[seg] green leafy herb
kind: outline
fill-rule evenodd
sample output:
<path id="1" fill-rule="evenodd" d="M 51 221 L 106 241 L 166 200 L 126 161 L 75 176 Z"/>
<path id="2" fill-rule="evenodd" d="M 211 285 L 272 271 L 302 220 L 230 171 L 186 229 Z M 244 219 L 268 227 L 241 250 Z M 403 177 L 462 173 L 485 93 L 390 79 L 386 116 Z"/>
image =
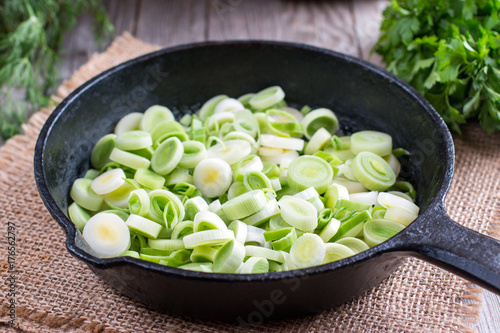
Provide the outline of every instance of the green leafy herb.
<path id="1" fill-rule="evenodd" d="M 100 0 L 5 0 L 0 3 L 0 128 L 0 136 L 4 140 L 20 132 L 20 125 L 26 120 L 28 112 L 48 104 L 50 100 L 47 95 L 54 86 L 57 79 L 55 64 L 58 59 L 56 54 L 61 46 L 63 34 L 71 29 L 76 23 L 79 16 L 85 12 L 93 13 L 96 23 L 96 35 L 102 39 L 107 33 L 113 30 Z"/>
<path id="2" fill-rule="evenodd" d="M 460 132 L 459 125 L 473 118 L 477 118 L 484 129 L 490 133 L 500 130 L 500 20 L 499 16 L 500 0 L 395 0 L 384 10 L 381 28 L 382 34 L 374 50 L 381 55 L 386 64 L 387 69 L 412 85 L 431 103 L 453 130 Z"/>

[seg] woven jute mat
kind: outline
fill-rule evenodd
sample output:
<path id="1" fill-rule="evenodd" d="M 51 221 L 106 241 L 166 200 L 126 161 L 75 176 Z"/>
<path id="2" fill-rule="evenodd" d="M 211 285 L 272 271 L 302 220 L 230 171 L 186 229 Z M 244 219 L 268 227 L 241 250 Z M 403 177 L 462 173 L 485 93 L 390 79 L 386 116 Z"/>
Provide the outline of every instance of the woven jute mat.
<path id="1" fill-rule="evenodd" d="M 10 139 L 0 150 L 0 220 L 2 228 L 0 266 L 2 304 L 0 310 L 0 328 L 5 331 L 46 332 L 88 332 L 115 331 L 124 332 L 207 331 L 214 332 L 225 331 L 248 332 L 249 328 L 222 323 L 177 317 L 152 310 L 112 289 L 92 272 L 85 264 L 72 257 L 65 248 L 65 234 L 45 209 L 36 189 L 33 172 L 33 151 L 38 134 L 51 110 L 42 110 L 32 116 L 28 124 L 24 126 L 24 134 Z M 403 332 L 471 332 L 469 324 L 477 322 L 481 305 L 481 290 L 452 274 L 415 259 L 407 259 L 404 264 L 382 284 L 347 304 L 309 317 L 270 322 L 255 328 L 255 331 L 307 332 L 312 331 L 367 332 L 380 331 Z M 481 233 L 499 236 L 500 200 L 500 134 L 486 135 L 476 123 L 464 127 L 463 135 L 454 137 L 456 148 L 456 169 L 453 184 L 446 200 L 448 213 L 458 222 Z M 157 46 L 146 44 L 127 34 L 117 38 L 105 53 L 95 55 L 58 89 L 57 96 L 63 98 L 78 86 L 105 69 L 136 56 L 156 50 Z M 11 299 L 15 300 L 15 326 L 10 325 L 9 306 Z M 8 254 L 8 235 L 15 235 L 15 253 Z M 8 263 L 9 256 L 15 258 L 12 266 Z M 12 288 L 16 297 L 8 293 Z"/>

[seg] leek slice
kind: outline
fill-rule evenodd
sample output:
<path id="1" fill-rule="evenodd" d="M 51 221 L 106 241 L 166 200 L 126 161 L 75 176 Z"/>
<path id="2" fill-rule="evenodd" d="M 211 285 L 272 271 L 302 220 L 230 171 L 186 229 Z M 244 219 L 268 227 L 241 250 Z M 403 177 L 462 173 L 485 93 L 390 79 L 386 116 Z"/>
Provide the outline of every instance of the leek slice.
<path id="1" fill-rule="evenodd" d="M 349 200 L 355 202 L 362 203 L 371 206 L 375 205 L 379 202 L 377 200 L 379 192 L 377 191 L 369 191 L 371 192 L 358 193 L 354 193 L 349 195 Z"/>
<path id="2" fill-rule="evenodd" d="M 133 214 L 144 216 L 149 212 L 150 206 L 150 199 L 148 193 L 143 189 L 138 189 L 131 192 L 129 196 L 128 202 L 130 211 Z"/>
<path id="3" fill-rule="evenodd" d="M 350 149 L 356 155 L 362 152 L 370 152 L 379 156 L 385 156 L 391 154 L 392 150 L 392 137 L 386 133 L 375 131 L 359 131 L 351 135 L 351 145 Z"/>
<path id="4" fill-rule="evenodd" d="M 220 248 L 215 257 L 213 267 L 214 272 L 225 273 L 235 273 L 238 268 L 243 262 L 245 255 L 245 249 L 244 245 L 237 241 L 233 239 L 226 243 Z"/>
<path id="5" fill-rule="evenodd" d="M 349 193 L 354 194 L 352 193 L 357 193 L 368 192 L 368 189 L 361 184 L 360 182 L 352 181 L 348 179 L 341 177 L 335 177 L 332 182 L 333 183 L 346 187 Z"/>
<path id="6" fill-rule="evenodd" d="M 89 169 L 85 174 L 83 178 L 93 180 L 99 176 L 100 172 L 99 170 L 91 169 Z"/>
<path id="7" fill-rule="evenodd" d="M 158 221 L 162 221 L 166 226 L 173 228 L 176 224 L 184 219 L 185 213 L 184 206 L 178 197 L 173 193 L 167 190 L 160 189 L 154 190 L 149 193 L 150 201 L 150 209 L 149 213 L 154 219 Z"/>
<path id="8" fill-rule="evenodd" d="M 260 91 L 253 96 L 249 101 L 250 106 L 257 110 L 260 110 L 268 108 L 280 102 L 285 98 L 285 94 L 281 87 L 277 86 L 272 86 Z"/>
<path id="9" fill-rule="evenodd" d="M 247 238 L 248 230 L 247 224 L 239 220 L 234 220 L 228 227 L 228 229 L 233 231 L 235 236 L 236 240 L 243 244 L 245 243 Z"/>
<path id="10" fill-rule="evenodd" d="M 350 211 L 365 211 L 367 210 L 372 206 L 370 205 L 358 202 L 342 199 L 341 199 L 337 201 L 335 208 L 339 209 L 341 208 L 345 208 Z"/>
<path id="11" fill-rule="evenodd" d="M 392 154 L 388 155 L 383 157 L 384 159 L 389 165 L 393 171 L 397 178 L 401 170 L 401 165 L 397 158 Z"/>
<path id="12" fill-rule="evenodd" d="M 338 231 L 341 225 L 340 221 L 334 218 L 332 218 L 319 234 L 320 238 L 326 243 L 335 236 L 335 235 Z"/>
<path id="13" fill-rule="evenodd" d="M 277 201 L 274 199 L 270 199 L 262 209 L 255 213 L 247 217 L 242 220 L 246 224 L 254 226 L 259 226 L 261 225 L 273 217 L 280 214 L 280 210 Z"/>
<path id="14" fill-rule="evenodd" d="M 154 249 L 163 250 L 175 251 L 177 250 L 184 249 L 184 243 L 182 240 L 178 239 L 149 239 L 148 242 L 149 247 Z"/>
<path id="15" fill-rule="evenodd" d="M 418 215 L 419 211 L 419 207 L 410 201 L 393 194 L 381 192 L 378 197 L 378 203 L 383 206 L 387 208 L 392 208 L 390 207 L 398 208 L 402 209 L 414 214 L 414 215 Z"/>
<path id="16" fill-rule="evenodd" d="M 263 173 L 259 171 L 251 171 L 246 173 L 245 173 L 244 177 L 243 182 L 245 186 L 248 190 L 249 191 L 261 189 L 272 189 L 273 187 L 268 177 Z"/>
<path id="17" fill-rule="evenodd" d="M 68 213 L 71 220 L 80 231 L 83 231 L 83 229 L 85 225 L 90 218 L 91 217 L 89 213 L 75 202 L 73 202 L 68 208 Z"/>
<path id="18" fill-rule="evenodd" d="M 119 135 L 125 132 L 136 130 L 140 130 L 140 124 L 143 117 L 143 113 L 135 112 L 131 112 L 133 113 L 128 114 L 119 120 L 115 127 L 114 134 Z"/>
<path id="19" fill-rule="evenodd" d="M 179 266 L 177 268 L 189 270 L 202 272 L 209 273 L 213 273 L 212 264 L 212 263 L 201 262 L 199 263 L 190 263 Z"/>
<path id="20" fill-rule="evenodd" d="M 184 152 L 184 149 L 182 143 L 179 139 L 175 137 L 171 137 L 161 143 L 154 152 L 153 156 L 151 160 L 151 166 L 154 171 L 160 175 L 165 175 L 173 171 L 178 164 L 180 162 Z"/>
<path id="21" fill-rule="evenodd" d="M 333 218 L 334 214 L 332 209 L 330 208 L 324 208 L 318 211 L 318 224 L 317 229 L 322 230 L 328 223 Z"/>
<path id="22" fill-rule="evenodd" d="M 111 192 L 117 189 L 125 183 L 124 178 L 125 180 L 126 176 L 123 170 L 119 168 L 113 169 L 105 172 L 92 181 L 91 186 L 93 191 L 99 195 L 103 195 Z"/>
<path id="23" fill-rule="evenodd" d="M 225 229 L 214 229 L 202 231 L 187 235 L 183 238 L 184 244 L 187 249 L 193 249 L 198 246 L 205 246 L 220 245 L 230 240 L 234 239 L 234 234 L 231 230 Z"/>
<path id="24" fill-rule="evenodd" d="M 147 168 L 150 166 L 151 162 L 147 159 L 138 155 L 118 149 L 119 148 L 113 148 L 109 157 L 111 161 L 115 162 L 135 170 L 139 168 Z"/>
<path id="25" fill-rule="evenodd" d="M 108 193 L 104 195 L 104 200 L 110 207 L 113 206 L 117 207 L 121 209 L 128 209 L 128 200 L 130 195 L 135 189 L 136 183 L 132 180 L 127 180 L 126 178 L 124 184 L 117 189 L 112 192 Z"/>
<path id="26" fill-rule="evenodd" d="M 203 211 L 196 214 L 194 218 L 193 231 L 196 232 L 207 230 L 218 229 L 227 229 L 227 227 L 223 220 L 216 214 L 212 212 L 208 211 Z"/>
<path id="27" fill-rule="evenodd" d="M 247 226 L 247 235 L 244 244 L 249 245 L 253 245 L 264 246 L 266 242 L 264 235 L 265 231 L 265 230 L 262 229 L 254 226 L 248 225 Z"/>
<path id="28" fill-rule="evenodd" d="M 198 112 L 199 118 L 203 121 L 204 121 L 214 113 L 214 110 L 217 104 L 228 97 L 227 95 L 217 95 L 206 101 Z"/>
<path id="29" fill-rule="evenodd" d="M 135 131 L 130 131 L 122 133 L 116 136 L 115 140 L 115 144 L 116 148 L 123 150 L 137 150 L 147 148 L 153 145 L 153 142 L 151 136 L 148 132 L 144 131 L 134 130 Z"/>
<path id="30" fill-rule="evenodd" d="M 291 227 L 291 225 L 286 222 L 281 216 L 282 215 L 276 215 L 269 220 L 269 230 L 273 230 L 282 228 Z"/>
<path id="31" fill-rule="evenodd" d="M 171 239 L 181 239 L 187 235 L 192 234 L 193 230 L 194 222 L 189 220 L 190 221 L 184 221 L 180 222 L 174 227 L 171 235 Z"/>
<path id="32" fill-rule="evenodd" d="M 130 242 L 130 234 L 126 224 L 121 218 L 114 214 L 106 213 L 98 213 L 89 219 L 85 225 L 83 231 L 83 236 L 86 242 L 93 251 L 99 256 L 105 258 L 120 256 L 119 255 L 128 249 Z"/>
<path id="33" fill-rule="evenodd" d="M 260 138 L 261 138 L 261 145 L 265 147 L 285 149 L 299 151 L 303 150 L 305 144 L 304 140 L 296 138 L 287 138 L 274 135 L 270 134 L 262 134 Z"/>
<path id="34" fill-rule="evenodd" d="M 290 251 L 290 255 L 293 262 L 298 268 L 301 268 L 313 266 L 321 264 L 325 256 L 326 251 L 326 247 L 324 242 L 318 235 L 310 233 L 306 233 L 298 237 L 291 247 Z"/>
<path id="35" fill-rule="evenodd" d="M 116 134 L 107 134 L 98 140 L 98 141 L 93 148 L 91 155 L 91 163 L 94 168 L 99 170 L 103 168 L 107 163 L 111 162 L 110 155 L 112 151 L 115 147 L 115 142 Z"/>
<path id="36" fill-rule="evenodd" d="M 134 176 L 134 180 L 139 184 L 147 188 L 152 190 L 157 189 L 161 189 L 165 183 L 165 178 L 150 170 L 145 168 L 138 168 Z"/>
<path id="37" fill-rule="evenodd" d="M 91 186 L 92 180 L 88 179 L 80 178 L 75 180 L 73 184 L 70 192 L 70 196 L 74 202 L 75 202 L 80 206 L 91 211 L 99 211 L 104 202 L 103 197 L 97 194 L 92 190 Z"/>
<path id="38" fill-rule="evenodd" d="M 169 174 L 165 177 L 165 186 L 169 186 L 178 184 L 179 183 L 190 183 L 190 184 L 194 183 L 194 181 L 193 176 L 189 174 L 189 170 L 183 168 L 177 167 Z"/>
<path id="39" fill-rule="evenodd" d="M 227 98 L 222 100 L 218 103 L 217 104 L 214 109 L 214 114 L 226 112 L 233 112 L 244 109 L 245 108 L 243 104 L 239 101 L 237 99 L 231 98 Z"/>
<path id="40" fill-rule="evenodd" d="M 255 93 L 248 93 L 243 95 L 239 97 L 238 96 L 238 101 L 239 101 L 243 104 L 245 108 L 249 108 L 250 107 L 250 103 L 249 102 L 252 97 L 255 96 Z"/>
<path id="41" fill-rule="evenodd" d="M 193 263 L 202 262 L 208 262 L 213 263 L 218 252 L 218 250 L 212 247 L 208 246 L 199 246 L 195 247 L 191 254 L 190 258 Z"/>
<path id="42" fill-rule="evenodd" d="M 394 221 L 402 224 L 405 226 L 407 226 L 417 218 L 417 214 L 412 213 L 405 209 L 394 207 L 389 207 L 384 215 L 384 219 Z"/>
<path id="43" fill-rule="evenodd" d="M 363 241 L 357 238 L 353 237 L 344 237 L 335 242 L 335 243 L 340 244 L 346 246 L 351 249 L 354 253 L 355 254 L 362 252 L 369 249 L 370 247 Z"/>
<path id="44" fill-rule="evenodd" d="M 239 273 L 244 274 L 254 274 L 265 273 L 269 272 L 269 263 L 267 259 L 262 257 L 255 257 L 255 256 L 247 259 L 243 264 L 240 270 L 239 269 Z"/>
<path id="45" fill-rule="evenodd" d="M 295 197 L 306 201 L 311 199 L 318 198 L 319 196 L 319 194 L 314 187 L 310 187 L 306 189 L 293 195 Z"/>
<path id="46" fill-rule="evenodd" d="M 261 171 L 265 174 L 270 178 L 279 177 L 281 173 L 281 171 L 280 169 L 275 163 L 271 162 L 263 162 L 263 168 Z"/>
<path id="47" fill-rule="evenodd" d="M 341 199 L 349 199 L 349 192 L 347 188 L 345 186 L 334 183 L 334 184 L 329 185 L 326 192 L 324 196 L 326 200 L 326 205 L 328 208 L 335 209 L 337 201 Z"/>
<path id="48" fill-rule="evenodd" d="M 126 250 L 128 251 L 124 251 L 121 255 L 120 253 L 120 257 L 127 256 L 139 259 L 140 257 L 139 253 L 135 251 Z"/>
<path id="49" fill-rule="evenodd" d="M 315 207 L 310 203 L 304 200 L 293 197 L 282 197 L 278 203 L 281 210 L 281 215 L 285 222 L 294 227 L 305 232 L 314 230 L 317 226 L 318 222 L 317 217 L 317 211 Z"/>
<path id="50" fill-rule="evenodd" d="M 393 171 L 387 163 L 379 156 L 373 153 L 364 151 L 366 152 L 360 152 L 352 161 L 352 171 L 361 184 L 370 190 L 377 191 L 385 191 L 395 183 L 396 177 Z"/>
<path id="51" fill-rule="evenodd" d="M 167 257 L 162 259 L 158 261 L 159 264 L 166 265 L 172 267 L 178 267 L 182 265 L 189 264 L 190 260 L 191 251 L 185 249 L 181 249 L 173 252 Z"/>
<path id="52" fill-rule="evenodd" d="M 193 141 L 186 141 L 182 142 L 183 148 L 183 154 L 179 162 L 179 166 L 183 168 L 194 168 L 202 160 L 207 157 L 207 152 L 205 146 L 202 142 L 191 140 Z"/>
<path id="53" fill-rule="evenodd" d="M 245 174 L 252 171 L 262 171 L 264 167 L 262 161 L 260 157 L 255 155 L 248 155 L 236 163 L 233 168 L 233 176 L 236 181 L 242 182 Z"/>
<path id="54" fill-rule="evenodd" d="M 355 255 L 354 251 L 348 247 L 342 244 L 336 243 L 327 243 L 329 244 L 325 244 L 326 250 L 325 256 L 322 262 L 324 264 L 336 261 Z"/>
<path id="55" fill-rule="evenodd" d="M 321 128 L 325 128 L 329 133 L 334 134 L 338 127 L 338 120 L 336 116 L 332 110 L 325 108 L 320 108 L 311 111 L 307 113 L 302 121 L 304 131 L 304 135 L 309 139 Z"/>
<path id="56" fill-rule="evenodd" d="M 239 161 L 251 153 L 251 147 L 249 142 L 245 140 L 231 140 L 224 142 L 224 144 L 219 143 L 207 149 L 207 156 L 210 158 L 219 158 L 226 161 L 229 164 L 233 164 Z"/>
<path id="57" fill-rule="evenodd" d="M 227 199 L 230 200 L 234 198 L 247 192 L 248 190 L 246 186 L 241 182 L 237 181 L 236 181 L 232 183 L 232 184 L 229 188 L 227 194 Z"/>
<path id="58" fill-rule="evenodd" d="M 208 211 L 209 207 L 207 203 L 202 197 L 198 196 L 186 200 L 184 204 L 185 215 L 185 219 L 189 220 L 193 220 L 196 214 L 203 211 Z"/>
<path id="59" fill-rule="evenodd" d="M 144 113 L 143 117 L 142 117 L 140 126 L 141 130 L 146 131 L 151 133 L 155 126 L 159 124 L 164 121 L 171 121 L 175 120 L 173 113 L 167 107 L 159 105 L 153 105 L 148 108 Z"/>
<path id="60" fill-rule="evenodd" d="M 324 209 L 325 207 L 323 201 L 319 198 L 321 197 L 317 197 L 307 200 L 309 202 L 316 208 L 318 212 Z"/>
<path id="61" fill-rule="evenodd" d="M 327 162 L 320 158 L 315 156 L 303 155 L 293 160 L 288 169 L 287 180 L 289 185 L 297 191 L 305 190 L 310 187 L 314 187 L 319 194 L 324 194 L 333 178 L 333 169 Z"/>
<path id="62" fill-rule="evenodd" d="M 321 149 L 328 143 L 332 136 L 329 131 L 322 127 L 323 128 L 321 128 L 315 132 L 307 144 L 305 148 L 305 154 L 310 155 L 314 154 L 315 153 L 319 150 Z"/>
<path id="63" fill-rule="evenodd" d="M 330 241 L 335 242 L 341 238 L 346 237 L 353 237 L 357 235 L 363 228 L 364 223 L 372 218 L 368 211 L 364 211 L 355 215 L 347 220 L 348 221 L 343 222 L 337 232 L 334 236 Z"/>
<path id="64" fill-rule="evenodd" d="M 148 219 L 141 216 L 135 214 L 131 214 L 127 219 L 126 224 L 129 229 L 140 235 L 147 236 L 145 237 L 156 239 L 161 231 L 162 227 L 160 224 Z"/>
<path id="65" fill-rule="evenodd" d="M 386 220 L 378 220 L 372 219 L 364 224 L 363 230 L 363 234 L 365 242 L 371 247 L 373 247 L 387 240 L 392 237 L 405 228 L 405 226 L 397 222 Z"/>
<path id="66" fill-rule="evenodd" d="M 231 168 L 227 162 L 219 158 L 209 158 L 200 162 L 194 169 L 193 177 L 195 186 L 198 188 L 205 197 L 212 198 L 217 197 L 225 193 L 231 184 L 232 178 L 232 172 Z"/>
<path id="67" fill-rule="evenodd" d="M 165 121 L 160 123 L 156 125 L 154 129 L 151 133 L 152 138 L 154 147 L 158 146 L 164 141 L 172 137 L 177 137 L 181 141 L 187 141 L 189 138 L 185 132 L 183 126 L 175 120 Z"/>
<path id="68" fill-rule="evenodd" d="M 254 114 L 249 110 L 240 110 L 236 111 L 233 123 L 234 128 L 237 133 L 248 134 L 252 138 L 257 138 L 260 131 L 259 123 Z M 252 144 L 252 142 L 245 138 L 248 142 Z"/>
<path id="69" fill-rule="evenodd" d="M 262 190 L 254 190 L 241 195 L 229 200 L 221 206 L 221 209 L 230 220 L 234 220 L 243 218 L 255 213 L 264 207 L 268 201 L 267 198 Z"/>
<path id="70" fill-rule="evenodd" d="M 280 263 L 284 263 L 285 259 L 282 253 L 282 252 L 262 247 L 258 246 L 250 245 L 246 245 L 245 248 L 245 256 L 250 257 L 261 257 Z"/>

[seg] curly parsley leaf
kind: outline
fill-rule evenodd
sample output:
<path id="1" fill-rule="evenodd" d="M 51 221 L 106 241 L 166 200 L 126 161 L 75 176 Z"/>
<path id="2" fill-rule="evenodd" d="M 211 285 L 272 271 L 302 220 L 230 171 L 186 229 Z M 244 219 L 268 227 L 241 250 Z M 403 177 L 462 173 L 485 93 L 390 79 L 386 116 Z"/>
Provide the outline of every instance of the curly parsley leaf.
<path id="1" fill-rule="evenodd" d="M 390 5 L 384 10 L 381 28 L 381 36 L 374 50 L 382 56 L 388 70 L 414 86 L 433 106 L 454 131 L 460 132 L 460 125 L 471 119 L 477 118 L 484 129 L 489 133 L 500 131 L 500 0 L 393 0 Z"/>

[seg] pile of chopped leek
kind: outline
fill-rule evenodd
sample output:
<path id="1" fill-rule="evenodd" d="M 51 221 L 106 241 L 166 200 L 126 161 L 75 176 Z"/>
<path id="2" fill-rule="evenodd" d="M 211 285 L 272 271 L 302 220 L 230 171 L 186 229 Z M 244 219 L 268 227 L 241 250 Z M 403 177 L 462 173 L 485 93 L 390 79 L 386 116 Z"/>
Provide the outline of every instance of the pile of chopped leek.
<path id="1" fill-rule="evenodd" d="M 165 106 L 153 105 L 144 112 L 128 114 L 117 123 L 114 133 L 105 135 L 96 143 L 91 156 L 91 169 L 73 184 L 70 195 L 74 202 L 69 207 L 69 216 L 79 229 L 94 255 L 101 257 L 128 256 L 182 269 L 220 273 L 261 273 L 292 270 L 336 261 L 356 254 L 379 244 L 398 233 L 417 217 L 420 208 L 414 204 L 415 191 L 409 182 L 396 180 L 401 167 L 397 157 L 408 152 L 393 148 L 391 135 L 375 131 L 361 131 L 348 136 L 337 136 L 338 121 L 333 111 L 326 108 L 313 109 L 305 105 L 300 111 L 286 105 L 284 92 L 278 85 L 253 94 L 247 94 L 236 99 L 223 95 L 216 96 L 206 102 L 198 112 L 176 121 L 172 112 Z"/>

